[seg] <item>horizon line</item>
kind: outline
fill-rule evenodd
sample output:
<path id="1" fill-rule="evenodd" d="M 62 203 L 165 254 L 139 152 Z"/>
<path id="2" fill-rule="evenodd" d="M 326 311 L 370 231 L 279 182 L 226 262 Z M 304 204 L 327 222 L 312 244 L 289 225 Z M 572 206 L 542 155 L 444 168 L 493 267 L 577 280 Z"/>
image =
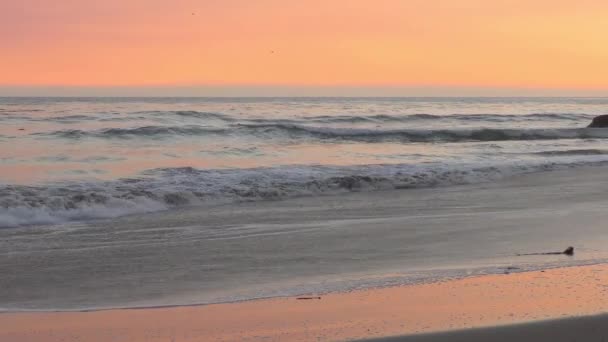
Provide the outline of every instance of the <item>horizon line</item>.
<path id="1" fill-rule="evenodd" d="M 327 95 L 314 96 L 308 95 L 292 95 L 288 96 L 278 95 L 229 95 L 207 96 L 178 95 L 168 96 L 146 95 L 133 96 L 113 95 L 88 95 L 84 96 L 72 95 L 10 95 L 6 96 L 0 94 L 0 98 L 74 98 L 72 99 L 81 98 L 198 98 L 202 99 L 233 98 L 300 98 L 304 99 L 307 98 L 374 98 L 382 99 L 408 98 L 578 98 L 582 99 L 601 98 L 608 98 L 608 94 L 603 96 L 597 95 L 598 96 L 590 95 L 586 96 L 582 95 L 478 95 L 466 95 L 462 96 L 456 95 L 445 95 L 441 96 L 435 95 L 390 96 L 371 96 Z"/>

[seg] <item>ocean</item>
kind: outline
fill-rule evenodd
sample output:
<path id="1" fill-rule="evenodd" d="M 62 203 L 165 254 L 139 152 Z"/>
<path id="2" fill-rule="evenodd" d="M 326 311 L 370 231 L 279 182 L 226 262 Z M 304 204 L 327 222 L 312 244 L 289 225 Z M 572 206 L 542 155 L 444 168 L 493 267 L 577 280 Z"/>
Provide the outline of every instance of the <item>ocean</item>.
<path id="1" fill-rule="evenodd" d="M 602 226 L 603 173 L 608 162 L 608 129 L 585 128 L 595 116 L 608 113 L 608 98 L 0 98 L 0 310 L 71 310 L 216 303 L 267 297 L 349 290 L 475 275 L 600 262 L 608 257 Z M 576 258 L 518 257 L 514 255 L 545 248 L 561 250 L 572 243 L 577 249 Z M 584 234 L 573 234 L 572 225 L 585 221 Z M 583 202 L 591 205 L 573 210 Z"/>

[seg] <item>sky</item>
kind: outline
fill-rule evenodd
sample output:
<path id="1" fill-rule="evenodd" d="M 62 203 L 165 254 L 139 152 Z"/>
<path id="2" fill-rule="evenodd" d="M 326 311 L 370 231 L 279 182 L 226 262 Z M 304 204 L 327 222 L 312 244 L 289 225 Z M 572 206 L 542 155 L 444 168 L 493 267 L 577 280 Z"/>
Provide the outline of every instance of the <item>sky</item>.
<path id="1" fill-rule="evenodd" d="M 375 96 L 508 95 L 608 95 L 608 1 L 598 0 L 220 0 L 0 0 L 0 95 L 150 95 L 193 96 L 252 95 Z"/>

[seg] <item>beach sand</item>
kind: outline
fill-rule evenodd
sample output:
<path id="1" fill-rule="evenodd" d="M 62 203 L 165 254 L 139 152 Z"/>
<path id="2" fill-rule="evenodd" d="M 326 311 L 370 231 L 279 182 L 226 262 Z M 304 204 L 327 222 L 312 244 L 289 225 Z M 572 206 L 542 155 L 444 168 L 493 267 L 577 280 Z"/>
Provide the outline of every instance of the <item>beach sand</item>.
<path id="1" fill-rule="evenodd" d="M 559 341 L 601 341 L 608 331 L 608 317 L 600 315 L 608 310 L 608 265 L 591 265 L 539 271 L 482 276 L 416 285 L 385 288 L 321 295 L 321 299 L 280 298 L 214 305 L 76 312 L 7 313 L 0 315 L 0 341 L 24 342 L 37 341 L 132 341 L 332 341 L 365 339 L 412 335 L 408 337 L 390 338 L 385 341 L 401 340 L 500 341 L 520 337 L 530 341 L 544 340 Z M 445 332 L 449 333 L 424 335 L 431 332 Z M 483 330 L 468 328 L 491 327 Z M 544 321 L 532 324 L 516 323 Z"/>

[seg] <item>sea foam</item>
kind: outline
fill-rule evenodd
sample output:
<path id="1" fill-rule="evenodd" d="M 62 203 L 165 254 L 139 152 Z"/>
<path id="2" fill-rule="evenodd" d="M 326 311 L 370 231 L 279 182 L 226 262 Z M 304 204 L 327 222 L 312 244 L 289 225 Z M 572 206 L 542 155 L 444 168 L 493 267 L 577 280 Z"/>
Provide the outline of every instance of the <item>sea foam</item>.
<path id="1" fill-rule="evenodd" d="M 604 165 L 608 160 L 604 154 L 589 154 L 585 152 L 579 157 L 568 155 L 560 160 L 555 158 L 542 162 L 498 163 L 491 165 L 467 164 L 424 165 L 396 164 L 347 166 L 289 166 L 269 168 L 203 170 L 190 167 L 152 169 L 143 173 L 142 177 L 110 181 L 61 183 L 33 186 L 9 185 L 0 186 L 0 227 L 40 224 L 55 224 L 63 222 L 115 217 L 131 214 L 151 212 L 186 206 L 248 201 L 278 200 L 303 196 L 317 196 L 357 192 L 439 187 L 496 181 L 509 176 L 534 172 L 556 170 L 574 167 Z"/>

